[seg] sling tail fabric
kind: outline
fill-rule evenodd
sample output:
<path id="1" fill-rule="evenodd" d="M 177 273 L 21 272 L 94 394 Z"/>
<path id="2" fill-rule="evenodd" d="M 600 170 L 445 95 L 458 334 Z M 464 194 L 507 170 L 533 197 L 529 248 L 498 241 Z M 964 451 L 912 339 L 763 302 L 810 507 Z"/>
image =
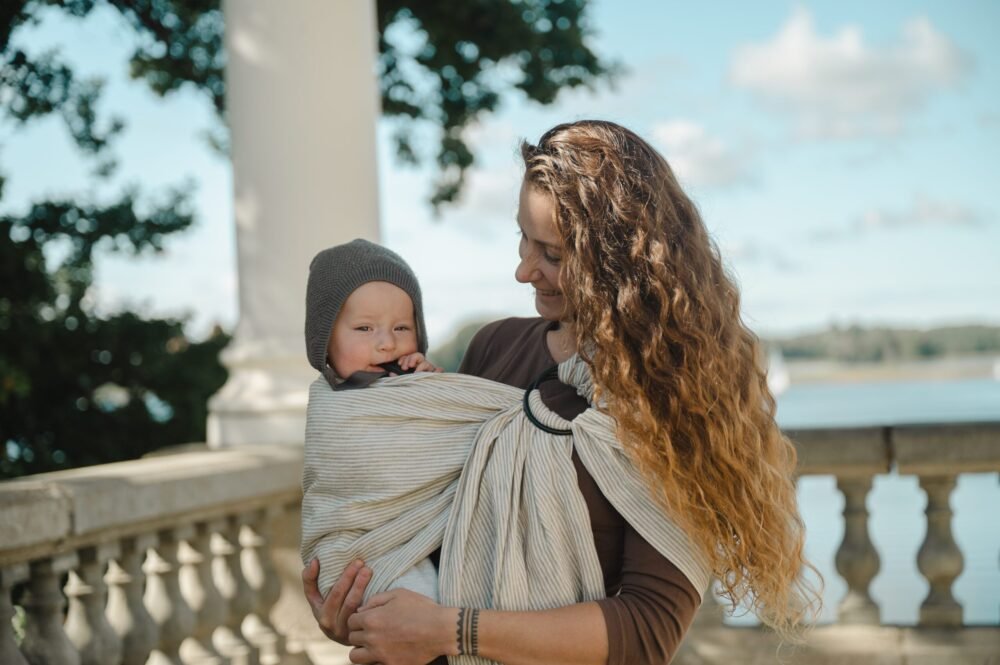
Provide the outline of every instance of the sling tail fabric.
<path id="1" fill-rule="evenodd" d="M 528 395 L 532 413 L 548 427 L 572 430 L 572 436 L 549 435 L 531 424 L 521 408 L 522 390 L 484 379 L 458 374 L 423 373 L 383 379 L 363 390 L 333 392 L 322 377 L 311 386 L 303 485 L 303 561 L 319 556 L 321 564 L 320 587 L 324 594 L 350 560 L 362 556 L 374 572 L 365 597 L 384 590 L 439 546 L 442 550 L 439 574 L 440 602 L 445 605 L 508 610 L 542 610 L 606 596 L 585 502 L 579 490 L 571 456 L 573 447 L 607 499 L 644 538 L 684 573 L 696 590 L 708 588 L 710 569 L 702 553 L 652 498 L 643 479 L 616 438 L 613 419 L 592 407 L 570 422 L 546 408 L 537 390 Z M 587 366 L 575 356 L 559 366 L 559 378 L 589 399 L 593 391 Z M 483 659 L 465 656 L 449 659 L 458 664 L 483 663 Z"/>

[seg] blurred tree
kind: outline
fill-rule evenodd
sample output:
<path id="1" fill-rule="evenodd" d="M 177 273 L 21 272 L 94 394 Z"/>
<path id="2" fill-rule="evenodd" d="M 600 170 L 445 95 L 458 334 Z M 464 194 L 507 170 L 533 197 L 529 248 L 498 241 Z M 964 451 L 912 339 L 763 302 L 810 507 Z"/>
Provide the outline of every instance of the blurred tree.
<path id="1" fill-rule="evenodd" d="M 379 68 L 383 115 L 399 119 L 393 139 L 402 162 L 416 165 L 425 157 L 415 144 L 415 131 L 421 124 L 441 130 L 434 158 L 438 171 L 430 201 L 435 207 L 454 200 L 462 190 L 466 171 L 475 158 L 464 138 L 466 128 L 500 106 L 503 93 L 517 91 L 537 103 L 551 103 L 562 88 L 593 87 L 601 80 L 612 78 L 618 67 L 601 60 L 588 46 L 587 0 L 478 0 L 443 2 L 439 0 L 378 0 Z M 52 54 L 29 63 L 23 53 L 6 49 L 11 30 L 33 19 L 48 6 L 82 18 L 102 3 L 116 8 L 144 38 L 130 59 L 131 75 L 146 82 L 153 91 L 163 96 L 188 84 L 206 95 L 219 113 L 220 125 L 208 134 L 214 146 L 224 150 L 228 141 L 221 120 L 225 105 L 223 18 L 219 0 L 6 0 L 0 10 L 0 43 L 4 48 L 4 66 L 12 75 L 3 84 L 23 92 L 10 115 L 17 117 L 56 105 L 86 149 L 99 149 L 122 127 L 118 120 L 102 131 L 96 129 L 93 108 L 100 91 L 100 84 L 75 82 L 71 67 Z M 37 84 L 46 90 L 39 96 L 26 89 Z"/>
<path id="2" fill-rule="evenodd" d="M 208 397 L 220 388 L 227 376 L 217 357 L 229 337 L 218 330 L 206 341 L 193 343 L 185 338 L 181 320 L 147 319 L 128 311 L 106 318 L 97 314 L 89 296 L 95 251 L 160 252 L 165 237 L 191 226 L 190 187 L 180 187 L 153 201 L 132 187 L 105 204 L 94 204 L 90 193 L 78 196 L 88 203 L 67 199 L 35 201 L 24 213 L 0 215 L 0 447 L 0 478 L 131 458 L 166 445 L 204 439 Z M 102 82 L 78 79 L 54 51 L 32 59 L 9 40 L 17 26 L 33 21 L 43 3 L 5 2 L 0 8 L 0 112 L 3 120 L 18 127 L 47 116 L 60 116 L 79 151 L 93 166 L 94 184 L 108 178 L 118 167 L 110 148 L 125 125 L 118 117 L 99 123 L 95 110 Z M 80 16 L 91 10 L 93 2 L 67 2 L 58 8 Z"/>
<path id="3" fill-rule="evenodd" d="M 159 247 L 161 236 L 186 227 L 192 219 L 178 193 L 148 215 L 137 215 L 130 197 L 102 209 L 55 202 L 36 203 L 25 217 L 0 216 L 0 444 L 5 448 L 0 458 L 0 477 L 10 477 L 56 469 L 133 458 L 165 445 L 204 439 L 208 397 L 221 387 L 227 376 L 217 357 L 229 337 L 218 330 L 207 340 L 192 344 L 184 336 L 180 320 L 144 319 L 128 311 L 105 319 L 95 314 L 86 294 L 91 281 L 91 255 L 95 245 L 113 242 L 133 252 Z M 61 240 L 69 255 L 54 269 L 47 268 L 43 246 Z"/>
<path id="4" fill-rule="evenodd" d="M 612 76 L 617 67 L 601 61 L 586 43 L 590 33 L 586 18 L 587 0 L 503 0 L 452 2 L 429 0 L 378 0 L 379 62 L 383 114 L 404 119 L 394 136 L 399 158 L 413 164 L 420 162 L 412 140 L 416 121 L 431 121 L 442 128 L 436 158 L 438 173 L 431 202 L 435 207 L 454 200 L 462 190 L 466 170 L 473 164 L 474 157 L 463 137 L 465 128 L 499 106 L 504 91 L 515 90 L 540 103 L 552 103 L 562 88 L 593 87 L 600 79 Z"/>
<path id="5" fill-rule="evenodd" d="M 429 354 L 430 360 L 447 372 L 453 372 L 457 371 L 472 339 L 481 328 L 492 320 L 485 319 L 468 322 L 462 325 L 451 339 L 430 349 Z"/>
<path id="6" fill-rule="evenodd" d="M 229 338 L 220 330 L 200 344 L 186 340 L 180 320 L 146 319 L 129 311 L 110 317 L 98 316 L 88 296 L 95 250 L 144 253 L 161 251 L 163 238 L 191 226 L 190 185 L 152 201 L 134 187 L 107 204 L 80 203 L 94 196 L 37 201 L 22 215 L 0 215 L 0 447 L 0 478 L 135 457 L 162 446 L 204 438 L 207 398 L 225 382 L 226 374 L 217 357 Z M 424 156 L 413 139 L 420 126 L 439 128 L 437 175 L 430 201 L 435 207 L 456 199 L 474 157 L 464 138 L 464 129 L 500 105 L 503 93 L 518 91 L 536 102 L 550 103 L 561 89 L 594 85 L 614 72 L 587 47 L 586 0 L 497 0 L 442 3 L 434 0 L 378 0 L 379 66 L 383 112 L 398 119 L 394 138 L 400 160 L 416 165 Z M 48 116 L 60 117 L 81 154 L 92 163 L 95 185 L 112 175 L 118 166 L 111 147 L 126 125 L 123 117 L 97 118 L 103 81 L 76 77 L 73 66 L 55 50 L 32 57 L 11 41 L 18 28 L 39 21 L 46 11 L 82 18 L 101 5 L 116 9 L 141 37 L 130 59 L 130 74 L 161 96 L 187 86 L 205 95 L 217 111 L 218 125 L 209 131 L 210 144 L 226 151 L 223 22 L 219 0 L 5 0 L 0 6 L 0 119 L 19 127 Z M 0 201 L 4 181 L 0 172 Z"/>

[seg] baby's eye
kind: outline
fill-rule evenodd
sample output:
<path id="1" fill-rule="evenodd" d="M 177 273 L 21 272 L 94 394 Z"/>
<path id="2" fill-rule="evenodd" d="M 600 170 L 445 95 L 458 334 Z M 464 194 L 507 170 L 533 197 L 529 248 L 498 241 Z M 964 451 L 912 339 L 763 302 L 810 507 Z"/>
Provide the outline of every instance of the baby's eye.
<path id="1" fill-rule="evenodd" d="M 398 331 L 402 331 L 406 332 L 411 330 L 411 327 L 407 325 L 401 325 L 396 327 L 397 332 Z"/>
<path id="2" fill-rule="evenodd" d="M 355 330 L 363 332 L 367 332 L 371 330 L 371 326 L 361 325 L 363 326 L 359 326 L 355 327 Z"/>

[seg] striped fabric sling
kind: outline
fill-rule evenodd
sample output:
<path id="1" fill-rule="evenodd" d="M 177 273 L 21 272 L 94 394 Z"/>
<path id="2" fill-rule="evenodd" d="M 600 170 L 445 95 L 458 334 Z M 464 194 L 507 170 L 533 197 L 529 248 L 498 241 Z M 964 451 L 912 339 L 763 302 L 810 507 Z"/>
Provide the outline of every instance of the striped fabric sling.
<path id="1" fill-rule="evenodd" d="M 606 595 L 585 501 L 581 495 L 571 457 L 573 447 L 604 495 L 637 532 L 683 572 L 696 590 L 706 589 L 711 578 L 705 558 L 651 497 L 643 479 L 616 438 L 613 419 L 593 407 L 568 422 L 544 406 L 537 390 L 527 395 L 531 413 L 548 428 L 570 430 L 570 437 L 550 434 L 532 424 L 522 405 L 523 390 L 481 378 L 458 374 L 421 373 L 381 379 L 367 389 L 334 392 L 322 377 L 311 386 L 305 449 L 302 550 L 303 561 L 320 558 L 320 589 L 324 594 L 351 560 L 362 557 L 374 572 L 365 597 L 400 585 L 417 591 L 428 554 L 441 547 L 438 599 L 443 605 L 510 610 L 540 610 L 601 598 Z M 589 399 L 593 393 L 588 367 L 576 356 L 559 365 L 558 378 Z M 455 663 L 479 663 L 482 659 L 465 656 L 451 659 Z M 414 583 L 393 584 L 405 573 Z"/>

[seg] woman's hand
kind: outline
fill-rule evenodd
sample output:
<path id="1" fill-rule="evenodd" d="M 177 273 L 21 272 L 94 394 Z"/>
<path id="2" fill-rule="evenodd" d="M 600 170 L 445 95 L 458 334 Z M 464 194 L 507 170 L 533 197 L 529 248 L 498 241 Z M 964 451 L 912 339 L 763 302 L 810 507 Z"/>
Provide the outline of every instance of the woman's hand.
<path id="1" fill-rule="evenodd" d="M 314 559 L 303 569 L 302 576 L 304 592 L 319 627 L 327 637 L 343 645 L 348 645 L 348 618 L 357 611 L 362 602 L 365 590 L 373 572 L 361 561 L 357 560 L 349 564 L 339 579 L 330 589 L 325 599 L 320 593 L 317 583 L 319 572 L 319 561 Z"/>
<path id="2" fill-rule="evenodd" d="M 423 665 L 441 655 L 457 655 L 457 640 L 456 636 L 458 609 L 439 606 L 426 596 L 404 589 L 395 589 L 374 596 L 346 621 L 350 630 L 348 641 L 357 647 L 349 653 L 351 663 L 393 665 Z"/>

